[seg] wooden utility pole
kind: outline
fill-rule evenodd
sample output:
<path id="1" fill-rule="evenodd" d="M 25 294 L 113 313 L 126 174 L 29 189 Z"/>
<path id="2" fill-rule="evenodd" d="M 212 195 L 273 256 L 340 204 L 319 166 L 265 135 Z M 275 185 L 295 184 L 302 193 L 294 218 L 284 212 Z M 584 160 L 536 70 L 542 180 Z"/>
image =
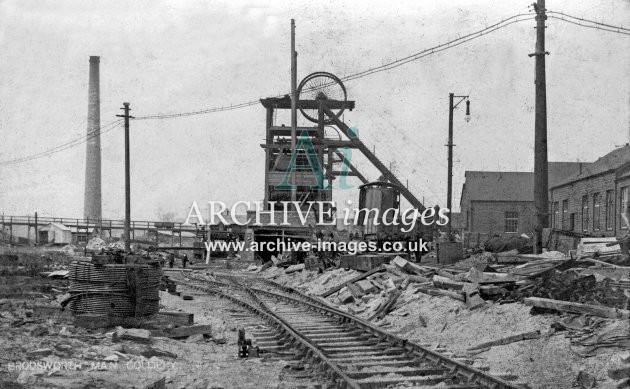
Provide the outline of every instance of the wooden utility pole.
<path id="1" fill-rule="evenodd" d="M 451 218 L 452 200 L 452 184 L 453 152 L 453 122 L 454 100 L 454 93 L 449 93 L 449 117 L 448 140 L 447 149 L 448 147 L 447 186 L 447 202 L 446 206 L 448 210 L 449 221 L 447 224 L 447 237 L 450 241 L 452 238 L 452 222 Z"/>
<path id="2" fill-rule="evenodd" d="M 130 162 L 129 119 L 134 117 L 129 115 L 130 107 L 130 103 L 126 102 L 123 105 L 124 115 L 115 115 L 118 117 L 124 117 L 125 137 L 125 216 L 124 231 L 125 251 L 130 253 Z"/>
<path id="3" fill-rule="evenodd" d="M 295 20 L 291 18 L 291 144 L 292 156 L 295 152 L 297 141 L 296 139 L 297 135 L 297 111 L 296 113 L 297 105 L 297 54 L 295 51 Z M 297 193 L 295 169 L 291 166 L 288 167 L 291 168 L 291 201 L 296 201 Z"/>
<path id="4" fill-rule="evenodd" d="M 542 236 L 543 228 L 548 227 L 548 214 L 549 210 L 548 197 L 548 166 L 547 143 L 547 127 L 545 57 L 548 53 L 545 50 L 545 22 L 546 18 L 545 9 L 545 0 L 538 0 L 534 5 L 536 13 L 536 41 L 535 52 L 529 56 L 535 56 L 535 147 L 534 176 L 534 199 L 536 216 L 534 246 L 534 253 L 538 254 L 542 253 Z"/>
<path id="5" fill-rule="evenodd" d="M 35 215 L 35 219 L 34 217 L 35 222 L 34 226 L 35 236 L 35 242 L 36 246 L 39 242 L 38 233 L 38 214 L 36 210 L 34 213 Z"/>
<path id="6" fill-rule="evenodd" d="M 453 240 L 452 231 L 452 220 L 451 216 L 452 208 L 452 188 L 453 166 L 453 147 L 455 146 L 453 143 L 453 120 L 454 110 L 462 101 L 466 100 L 466 116 L 465 116 L 467 123 L 470 119 L 470 101 L 468 100 L 469 96 L 455 96 L 454 93 L 449 93 L 449 117 L 448 140 L 447 146 L 448 150 L 447 183 L 447 203 L 446 207 L 448 211 L 449 222 L 447 224 L 447 237 L 449 240 Z M 453 102 L 455 97 L 460 99 L 457 103 Z"/>

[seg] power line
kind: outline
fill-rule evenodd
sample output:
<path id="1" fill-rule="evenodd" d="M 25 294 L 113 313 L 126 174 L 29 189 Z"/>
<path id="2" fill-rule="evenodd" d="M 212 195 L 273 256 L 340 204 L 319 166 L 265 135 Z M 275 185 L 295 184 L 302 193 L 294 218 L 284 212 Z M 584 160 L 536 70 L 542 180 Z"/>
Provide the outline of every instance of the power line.
<path id="1" fill-rule="evenodd" d="M 555 15 L 549 15 L 548 17 L 566 22 L 572 24 L 588 28 L 604 31 L 626 35 L 630 35 L 630 33 L 620 29 L 618 30 L 614 30 L 609 27 L 604 27 L 607 25 L 597 23 L 594 25 L 589 25 L 585 24 L 575 21 L 567 19 L 563 17 L 553 16 Z M 621 28 L 619 27 L 613 27 L 616 28 Z"/>
<path id="2" fill-rule="evenodd" d="M 34 154 L 10 160 L 0 162 L 0 166 L 7 166 L 26 162 L 48 156 L 66 150 L 84 143 L 98 135 L 107 133 L 115 129 L 121 124 L 122 120 L 119 119 L 106 124 L 100 128 L 80 137 L 41 152 Z"/>
<path id="3" fill-rule="evenodd" d="M 342 77 L 343 82 L 352 80 L 376 73 L 393 69 L 407 63 L 457 46 L 467 42 L 481 37 L 490 33 L 506 27 L 512 24 L 529 20 L 535 18 L 530 14 L 517 14 L 487 27 L 483 29 L 463 36 L 445 43 L 421 51 L 406 57 L 375 68 L 370 69 L 353 75 Z"/>
<path id="4" fill-rule="evenodd" d="M 604 27 L 630 32 L 630 28 L 626 28 L 621 26 L 618 26 L 602 23 L 595 21 L 570 15 L 562 12 L 552 11 L 547 11 L 547 14 L 555 14 L 560 15 L 565 17 L 583 22 L 591 23 L 597 25 Z M 560 19 L 563 20 L 565 19 Z"/>
<path id="5" fill-rule="evenodd" d="M 448 42 L 429 48 L 397 60 L 353 74 L 339 78 L 343 81 L 351 81 L 377 73 L 390 70 L 410 62 L 418 60 L 422 58 L 454 47 L 506 27 L 512 24 L 529 20 L 533 18 L 532 14 L 517 14 L 482 29 L 457 38 Z M 165 119 L 227 111 L 243 108 L 259 104 L 258 99 L 228 106 L 217 107 L 208 109 L 186 112 L 167 114 L 160 114 L 135 117 L 135 120 L 160 119 Z M 311 90 L 327 87 L 330 84 L 325 84 L 317 87 L 311 88 Z M 281 97 L 291 94 L 276 95 L 275 97 Z"/>
<path id="6" fill-rule="evenodd" d="M 134 120 L 161 119 L 167 119 L 172 118 L 189 116 L 219 112 L 228 111 L 247 107 L 259 104 L 260 103 L 259 99 L 233 105 L 213 108 L 195 111 L 186 112 L 169 114 L 160 114 L 144 116 L 135 117 Z"/>

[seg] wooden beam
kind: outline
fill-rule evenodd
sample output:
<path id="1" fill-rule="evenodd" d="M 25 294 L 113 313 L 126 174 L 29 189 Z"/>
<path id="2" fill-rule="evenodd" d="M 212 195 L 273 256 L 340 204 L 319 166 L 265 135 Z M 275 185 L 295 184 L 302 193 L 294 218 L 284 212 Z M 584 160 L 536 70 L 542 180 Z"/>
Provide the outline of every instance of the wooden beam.
<path id="1" fill-rule="evenodd" d="M 290 136 L 291 132 L 291 127 L 283 126 L 270 126 L 269 129 L 269 136 Z M 307 131 L 309 136 L 317 136 L 318 131 L 317 127 L 297 127 L 297 135 L 300 136 L 303 131 Z"/>
<path id="2" fill-rule="evenodd" d="M 445 290 L 441 289 L 425 288 L 416 288 L 416 290 L 420 292 L 428 295 L 437 296 L 446 296 L 460 301 L 465 302 L 465 296 L 463 293 L 459 292 Z"/>
<path id="3" fill-rule="evenodd" d="M 363 279 L 373 274 L 378 272 L 385 271 L 385 267 L 381 266 L 361 274 L 348 281 L 343 283 L 340 285 L 336 286 L 321 294 L 320 296 L 325 298 L 340 290 L 347 285 Z"/>
<path id="4" fill-rule="evenodd" d="M 432 281 L 433 281 L 433 285 L 439 288 L 443 289 L 447 289 L 462 290 L 464 286 L 464 283 L 462 282 L 455 281 L 449 278 L 438 275 L 434 275 Z"/>
<path id="5" fill-rule="evenodd" d="M 570 302 L 536 297 L 524 298 L 524 304 L 531 306 L 556 310 L 566 312 L 570 312 L 617 319 L 630 319 L 630 311 L 625 309 L 619 309 L 602 306 L 590 305 Z"/>
<path id="6" fill-rule="evenodd" d="M 404 197 L 410 202 L 412 206 L 422 212 L 427 208 L 419 201 L 417 197 L 409 191 L 406 187 L 374 154 L 366 145 L 355 136 L 350 136 L 350 128 L 338 118 L 334 114 L 330 109 L 329 106 L 325 106 L 324 110 L 326 114 L 338 128 L 339 128 L 355 147 L 359 149 L 370 161 L 388 180 L 390 182 L 398 186 Z"/>
<path id="7" fill-rule="evenodd" d="M 278 109 L 291 109 L 291 98 L 287 95 L 281 98 L 273 97 L 260 100 L 262 105 L 266 108 L 271 107 Z M 355 106 L 355 101 L 345 101 L 326 99 L 325 102 L 327 107 L 334 109 L 339 109 L 343 108 L 353 110 Z M 296 102 L 296 109 L 311 109 L 316 110 L 319 108 L 320 100 L 300 100 Z"/>
<path id="8" fill-rule="evenodd" d="M 364 184 L 368 183 L 369 182 L 350 161 L 346 158 L 344 154 L 337 150 L 335 150 L 335 154 L 341 158 L 343 163 L 344 161 L 348 166 L 351 172 L 355 174 L 362 182 Z"/>
<path id="9" fill-rule="evenodd" d="M 504 345 L 524 340 L 533 339 L 539 339 L 541 336 L 540 330 L 532 331 L 498 339 L 491 341 L 482 343 L 472 347 L 467 350 L 476 350 L 488 348 L 494 346 L 500 345 Z"/>
<path id="10" fill-rule="evenodd" d="M 181 338 L 186 337 L 197 334 L 211 334 L 211 325 L 193 325 L 189 326 L 170 328 L 156 329 L 151 331 L 151 336 L 158 337 Z"/>

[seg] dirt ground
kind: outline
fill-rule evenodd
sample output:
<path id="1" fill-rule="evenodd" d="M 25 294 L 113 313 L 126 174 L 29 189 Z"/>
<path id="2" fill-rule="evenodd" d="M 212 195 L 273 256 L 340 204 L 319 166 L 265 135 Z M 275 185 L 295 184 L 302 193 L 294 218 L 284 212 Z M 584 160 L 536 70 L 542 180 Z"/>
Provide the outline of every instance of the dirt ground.
<path id="1" fill-rule="evenodd" d="M 242 325 L 241 320 L 230 315 L 237 310 L 235 306 L 223 300 L 190 291 L 185 291 L 194 298 L 187 302 L 180 297 L 161 292 L 161 304 L 165 310 L 190 312 L 195 314 L 195 324 L 212 324 L 212 337 L 192 336 L 185 340 L 178 340 L 161 337 L 153 337 L 150 347 L 172 353 L 177 357 L 133 355 L 122 351 L 144 346 L 132 341 L 112 342 L 113 329 L 91 330 L 75 327 L 61 320 L 35 317 L 31 309 L 34 304 L 41 304 L 46 301 L 27 299 L 0 299 L 0 388 L 143 388 L 165 376 L 167 388 L 279 388 L 312 387 L 317 384 L 306 371 L 293 371 L 290 361 L 270 358 L 239 359 L 237 355 L 237 328 Z"/>
<path id="2" fill-rule="evenodd" d="M 52 280 L 38 276 L 30 277 L 22 273 L 18 275 L 2 275 L 0 293 L 0 388 L 142 388 L 164 378 L 168 389 L 191 388 L 281 388 L 314 387 L 321 385 L 305 365 L 305 370 L 293 370 L 294 362 L 278 358 L 238 359 L 237 354 L 237 329 L 244 326 L 249 335 L 259 324 L 256 319 L 243 319 L 243 312 L 231 302 L 190 290 L 184 292 L 192 301 L 160 291 L 162 310 L 194 313 L 195 324 L 211 324 L 211 336 L 194 336 L 181 340 L 154 336 L 148 346 L 131 341 L 113 342 L 112 335 L 115 329 L 87 329 L 75 327 L 67 317 L 38 314 L 34 307 L 44 305 L 53 306 L 67 284 L 67 280 Z M 618 348 L 587 349 L 576 344 L 570 331 L 556 331 L 551 327 L 559 322 L 581 319 L 567 315 L 549 314 L 532 315 L 531 308 L 518 303 L 488 305 L 471 311 L 461 302 L 447 297 L 429 296 L 419 292 L 410 284 L 405 290 L 392 311 L 383 319 L 374 323 L 389 332 L 473 363 L 475 367 L 492 374 L 511 377 L 513 383 L 524 384 L 531 388 L 561 388 L 586 387 L 577 377 L 581 374 L 595 378 L 596 388 L 614 388 L 617 384 L 607 378 L 607 369 L 616 364 L 622 351 Z M 232 266 L 216 263 L 217 272 L 266 277 L 315 296 L 358 275 L 358 271 L 337 269 L 320 273 L 305 270 L 286 275 L 284 270 L 273 267 L 259 273 L 245 270 L 243 266 Z M 386 299 L 385 292 L 378 292 L 351 304 L 341 304 L 337 293 L 325 299 L 329 304 L 367 319 L 375 309 L 375 303 Z M 541 338 L 473 351 L 468 349 L 484 342 L 539 329 Z M 629 321 L 598 319 L 596 326 L 590 326 L 587 332 L 595 336 L 618 333 L 629 334 Z M 172 277 L 181 276 L 178 271 Z M 146 353 L 146 347 L 154 352 Z"/>

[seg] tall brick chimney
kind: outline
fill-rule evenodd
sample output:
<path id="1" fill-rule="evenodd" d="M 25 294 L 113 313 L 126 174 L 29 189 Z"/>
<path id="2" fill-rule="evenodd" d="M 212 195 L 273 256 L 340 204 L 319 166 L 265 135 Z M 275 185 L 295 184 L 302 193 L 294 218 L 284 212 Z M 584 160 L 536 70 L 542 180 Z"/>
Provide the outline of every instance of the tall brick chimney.
<path id="1" fill-rule="evenodd" d="M 84 203 L 84 217 L 93 220 L 99 220 L 102 218 L 101 197 L 101 157 L 100 134 L 100 97 L 99 74 L 99 67 L 100 57 L 96 56 L 90 56 L 89 78 L 88 107 L 87 134 L 89 138 L 87 141 L 86 156 L 85 188 Z"/>

